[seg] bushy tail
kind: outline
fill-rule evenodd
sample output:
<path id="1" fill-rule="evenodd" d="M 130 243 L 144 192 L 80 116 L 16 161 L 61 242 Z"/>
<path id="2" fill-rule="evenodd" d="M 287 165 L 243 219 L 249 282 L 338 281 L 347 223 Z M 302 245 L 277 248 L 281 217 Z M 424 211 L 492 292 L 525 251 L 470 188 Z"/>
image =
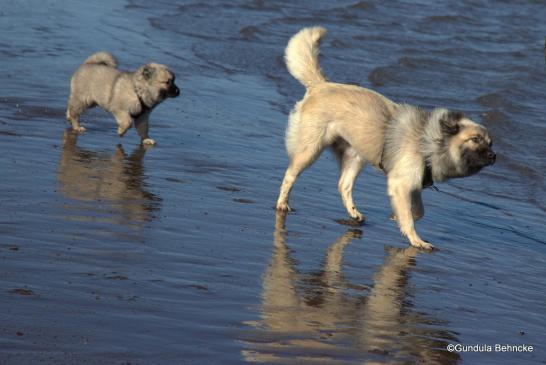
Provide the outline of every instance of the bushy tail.
<path id="1" fill-rule="evenodd" d="M 326 33 L 326 29 L 321 27 L 310 27 L 301 30 L 291 38 L 285 51 L 285 62 L 290 73 L 307 88 L 326 81 L 321 69 L 318 61 L 319 51 L 319 44 L 321 39 Z"/>
<path id="2" fill-rule="evenodd" d="M 93 54 L 84 61 L 83 64 L 92 64 L 103 65 L 115 68 L 117 68 L 117 61 L 115 57 L 110 53 L 108 52 L 102 51 Z"/>

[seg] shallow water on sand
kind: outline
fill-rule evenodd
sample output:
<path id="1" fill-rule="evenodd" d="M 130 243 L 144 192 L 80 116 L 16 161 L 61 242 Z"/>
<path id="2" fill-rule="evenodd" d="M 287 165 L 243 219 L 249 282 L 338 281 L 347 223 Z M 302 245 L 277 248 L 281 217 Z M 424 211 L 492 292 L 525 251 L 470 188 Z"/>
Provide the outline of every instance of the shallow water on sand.
<path id="1" fill-rule="evenodd" d="M 545 362 L 546 207 L 544 102 L 546 9 L 540 2 L 514 1 L 337 1 L 228 1 L 189 2 L 157 1 L 66 2 L 55 0 L 40 2 L 6 0 L 0 8 L 0 171 L 0 263 L 0 364 L 238 364 L 248 362 L 296 364 L 417 363 L 535 364 Z M 427 216 L 417 224 L 421 235 L 441 249 L 430 254 L 409 249 L 392 221 L 383 176 L 369 168 L 359 178 L 354 197 L 369 220 L 363 227 L 346 227 L 335 222 L 346 217 L 336 189 L 337 167 L 327 153 L 297 182 L 292 196 L 293 214 L 276 216 L 272 208 L 287 161 L 282 141 L 288 112 L 305 91 L 285 70 L 282 55 L 287 41 L 300 27 L 319 24 L 330 31 L 323 43 L 321 64 L 329 79 L 371 87 L 393 99 L 429 107 L 440 105 L 462 110 L 491 129 L 499 162 L 476 176 L 440 185 L 439 193 L 428 189 L 424 194 Z M 153 60 L 169 65 L 176 73 L 182 95 L 159 106 L 152 115 L 151 135 L 159 142 L 155 148 L 142 149 L 133 130 L 119 140 L 112 117 L 99 109 L 89 111 L 82 120 L 88 132 L 78 136 L 68 131 L 64 116 L 70 75 L 88 55 L 103 48 L 114 53 L 125 70 Z M 447 352 L 447 345 L 533 344 L 533 353 Z"/>

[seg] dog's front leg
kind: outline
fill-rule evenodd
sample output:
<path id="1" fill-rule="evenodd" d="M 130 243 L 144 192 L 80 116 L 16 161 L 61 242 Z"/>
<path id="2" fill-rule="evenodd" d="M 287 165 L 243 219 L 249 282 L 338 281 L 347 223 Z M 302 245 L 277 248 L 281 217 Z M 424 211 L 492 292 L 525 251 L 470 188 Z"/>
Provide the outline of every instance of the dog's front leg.
<path id="1" fill-rule="evenodd" d="M 115 117 L 118 124 L 118 135 L 121 137 L 125 136 L 124 135 L 131 126 L 133 122 L 133 120 L 130 114 L 124 112 L 120 112 L 115 114 Z"/>
<path id="2" fill-rule="evenodd" d="M 155 140 L 149 138 L 149 118 L 150 112 L 145 112 L 147 113 L 144 113 L 135 120 L 135 127 L 141 139 L 141 143 L 144 145 L 154 145 L 156 144 Z"/>
<path id="3" fill-rule="evenodd" d="M 420 190 L 415 190 L 411 193 L 412 209 L 412 213 L 414 221 L 416 221 L 420 219 L 424 216 L 424 212 L 425 213 Z M 394 212 L 393 212 L 389 218 L 396 221 L 396 217 Z"/>
<path id="4" fill-rule="evenodd" d="M 412 246 L 429 250 L 434 249 L 433 245 L 421 239 L 418 235 L 415 229 L 413 213 L 412 212 L 412 195 L 416 194 L 415 188 L 408 186 L 407 182 L 402 179 L 389 178 L 388 185 L 389 194 L 398 224 L 403 235 L 408 238 Z"/>

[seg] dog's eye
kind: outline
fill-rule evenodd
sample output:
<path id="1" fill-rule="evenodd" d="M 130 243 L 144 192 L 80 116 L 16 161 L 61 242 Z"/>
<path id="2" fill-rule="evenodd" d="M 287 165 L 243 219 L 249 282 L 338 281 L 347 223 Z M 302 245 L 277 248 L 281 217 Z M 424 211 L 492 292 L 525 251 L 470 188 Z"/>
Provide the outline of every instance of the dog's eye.
<path id="1" fill-rule="evenodd" d="M 481 141 L 481 137 L 477 136 L 473 137 L 471 139 L 472 142 L 477 143 L 479 144 Z"/>

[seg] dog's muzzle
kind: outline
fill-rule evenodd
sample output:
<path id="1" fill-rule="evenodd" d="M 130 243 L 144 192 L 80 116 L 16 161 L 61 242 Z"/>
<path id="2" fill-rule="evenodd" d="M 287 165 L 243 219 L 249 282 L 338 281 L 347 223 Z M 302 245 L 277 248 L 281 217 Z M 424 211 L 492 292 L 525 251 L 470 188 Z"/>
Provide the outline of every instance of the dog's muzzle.
<path id="1" fill-rule="evenodd" d="M 495 163 L 496 159 L 496 155 L 493 151 L 489 151 L 487 154 L 488 165 L 493 165 Z"/>
<path id="2" fill-rule="evenodd" d="M 169 97 L 173 97 L 174 98 L 179 96 L 180 92 L 179 88 L 175 85 L 173 85 L 170 89 L 169 87 L 168 95 Z"/>

